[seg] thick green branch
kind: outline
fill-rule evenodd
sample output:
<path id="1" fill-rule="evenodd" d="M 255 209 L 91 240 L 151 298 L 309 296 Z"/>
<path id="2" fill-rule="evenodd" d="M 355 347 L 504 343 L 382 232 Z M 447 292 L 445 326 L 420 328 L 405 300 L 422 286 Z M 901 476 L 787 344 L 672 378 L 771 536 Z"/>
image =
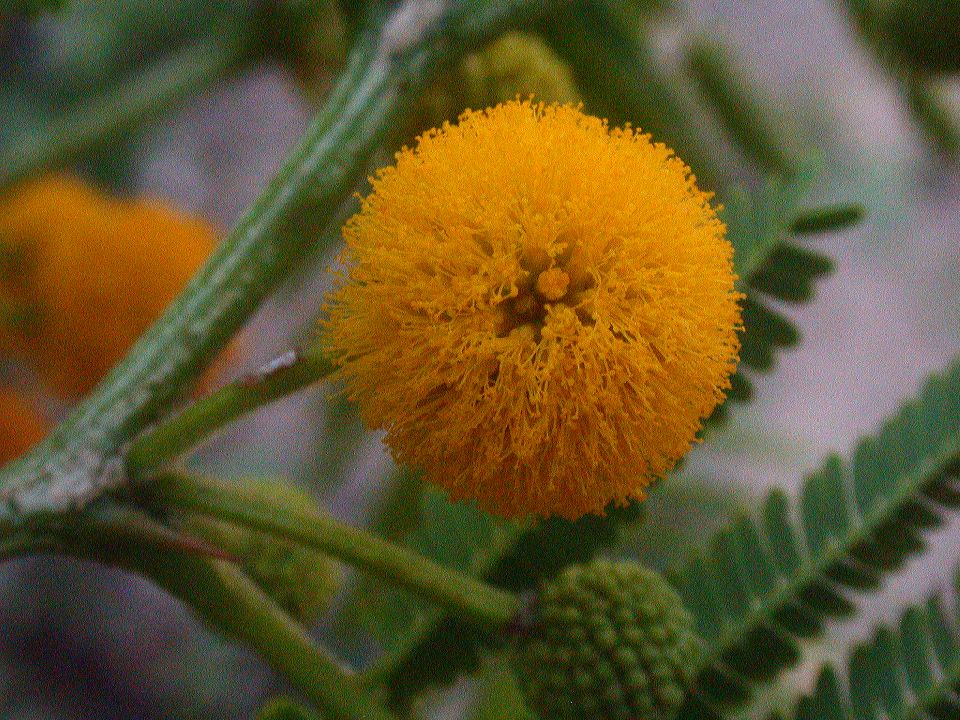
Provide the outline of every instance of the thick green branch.
<path id="1" fill-rule="evenodd" d="M 519 0 L 456 2 L 433 5 L 434 13 L 420 12 L 415 0 L 411 0 L 380 26 L 363 33 L 337 86 L 279 172 L 164 316 L 138 342 L 132 351 L 52 435 L 24 459 L 0 473 L 0 524 L 15 525 L 82 505 L 125 480 L 119 450 L 170 405 L 195 378 L 301 257 L 331 235 L 321 232 L 363 174 L 368 159 L 413 93 L 445 64 L 485 40 L 535 3 Z"/>
<path id="2" fill-rule="evenodd" d="M 294 353 L 284 355 L 266 366 L 253 376 L 236 381 L 198 401 L 146 433 L 133 443 L 126 457 L 127 472 L 134 477 L 142 476 L 196 446 L 224 425 L 253 410 L 297 391 L 320 380 L 332 371 L 332 366 L 324 356 L 315 351 L 301 356 Z"/>
<path id="3" fill-rule="evenodd" d="M 244 35 L 236 28 L 203 39 L 178 51 L 128 78 L 111 88 L 59 116 L 0 150 L 0 190 L 21 181 L 67 164 L 85 152 L 103 143 L 119 132 L 137 125 L 184 97 L 213 83 L 241 64 L 249 54 Z"/>
<path id="4" fill-rule="evenodd" d="M 461 618 L 492 629 L 501 629 L 513 620 L 520 608 L 518 597 L 431 561 L 402 547 L 385 541 L 363 531 L 343 524 L 333 518 L 277 502 L 266 505 L 263 498 L 228 483 L 176 474 L 167 474 L 154 479 L 144 486 L 143 491 L 149 502 L 160 508 L 175 508 L 242 525 L 305 545 L 355 565 L 435 602 Z"/>

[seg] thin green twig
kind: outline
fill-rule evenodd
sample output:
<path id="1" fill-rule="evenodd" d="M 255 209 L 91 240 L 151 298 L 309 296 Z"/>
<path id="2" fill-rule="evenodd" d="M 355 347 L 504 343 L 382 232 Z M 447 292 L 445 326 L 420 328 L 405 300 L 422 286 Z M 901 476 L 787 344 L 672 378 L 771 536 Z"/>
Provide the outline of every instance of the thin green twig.
<path id="1" fill-rule="evenodd" d="M 250 55 L 244 35 L 237 27 L 206 37 L 177 51 L 99 94 L 56 117 L 43 126 L 18 138 L 0 150 L 0 190 L 53 169 L 64 166 L 87 151 L 102 144 L 121 131 L 136 126 L 186 96 L 211 84 L 239 66 Z"/>
<path id="2" fill-rule="evenodd" d="M 774 113 L 762 103 L 741 73 L 725 46 L 711 37 L 698 36 L 690 44 L 686 53 L 687 66 L 705 96 L 713 106 L 719 118 L 730 135 L 745 154 L 766 171 L 788 178 L 797 172 L 798 160 L 789 150 L 789 132 L 778 123 Z"/>
<path id="3" fill-rule="evenodd" d="M 131 477 L 141 477 L 199 444 L 226 424 L 249 412 L 297 391 L 322 379 L 332 371 L 333 367 L 323 354 L 314 351 L 301 355 L 291 352 L 268 364 L 255 374 L 232 383 L 201 399 L 138 438 L 132 445 L 126 456 L 126 468 Z"/>
<path id="4" fill-rule="evenodd" d="M 342 523 L 330 517 L 285 504 L 281 498 L 268 504 L 261 495 L 251 494 L 239 486 L 220 481 L 181 474 L 169 473 L 155 478 L 143 486 L 143 494 L 149 503 L 159 508 L 182 510 L 245 526 L 310 547 L 347 562 L 431 600 L 461 618 L 492 630 L 502 629 L 513 620 L 520 609 L 520 600 L 516 595 L 493 587 L 481 581 L 436 563 L 409 550 Z"/>

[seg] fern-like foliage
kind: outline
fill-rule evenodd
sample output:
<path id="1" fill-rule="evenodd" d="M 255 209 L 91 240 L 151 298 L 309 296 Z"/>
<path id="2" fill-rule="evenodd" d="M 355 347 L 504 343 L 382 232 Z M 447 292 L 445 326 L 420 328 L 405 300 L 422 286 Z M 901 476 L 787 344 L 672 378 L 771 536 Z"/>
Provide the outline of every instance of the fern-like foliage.
<path id="1" fill-rule="evenodd" d="M 960 613 L 949 613 L 940 597 L 934 597 L 922 605 L 909 608 L 903 615 L 898 628 L 879 628 L 872 641 L 856 647 L 849 660 L 847 681 L 843 687 L 835 669 L 829 666 L 823 670 L 812 694 L 800 700 L 791 720 L 872 720 L 879 717 L 888 720 L 952 720 L 960 717 Z"/>
<path id="2" fill-rule="evenodd" d="M 799 236 L 836 230 L 858 221 L 862 215 L 862 209 L 855 205 L 804 212 L 801 205 L 821 170 L 809 162 L 797 175 L 786 181 L 770 177 L 760 189 L 752 193 L 737 189 L 726 198 L 722 217 L 728 225 L 728 236 L 735 249 L 735 266 L 740 277 L 739 288 L 746 296 L 743 306 L 744 332 L 742 336 L 741 365 L 733 379 L 729 399 L 735 402 L 748 401 L 752 393 L 748 375 L 752 372 L 767 372 L 774 368 L 777 352 L 800 343 L 800 333 L 793 323 L 771 306 L 770 299 L 794 304 L 807 302 L 813 297 L 816 282 L 832 271 L 833 263 L 829 257 L 810 248 L 799 240 Z"/>
<path id="3" fill-rule="evenodd" d="M 797 507 L 778 489 L 767 497 L 759 517 L 744 517 L 716 535 L 708 555 L 694 558 L 673 580 L 694 616 L 710 650 L 679 717 L 685 720 L 720 718 L 726 709 L 746 703 L 754 686 L 770 681 L 800 659 L 799 639 L 820 635 L 828 618 L 848 616 L 855 611 L 855 593 L 877 590 L 885 574 L 896 571 L 908 557 L 925 549 L 922 531 L 941 524 L 947 511 L 960 508 L 960 360 L 945 373 L 931 377 L 918 396 L 907 404 L 873 436 L 860 440 L 850 463 L 833 456 L 806 480 Z"/>

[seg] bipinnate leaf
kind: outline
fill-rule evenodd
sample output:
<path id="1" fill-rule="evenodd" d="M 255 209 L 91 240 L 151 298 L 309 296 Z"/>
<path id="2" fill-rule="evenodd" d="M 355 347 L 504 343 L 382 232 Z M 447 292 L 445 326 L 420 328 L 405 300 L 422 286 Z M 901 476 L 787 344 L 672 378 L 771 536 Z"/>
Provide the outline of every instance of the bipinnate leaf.
<path id="1" fill-rule="evenodd" d="M 960 717 L 960 617 L 956 608 L 950 609 L 941 597 L 935 596 L 923 604 L 907 608 L 896 627 L 880 627 L 870 641 L 857 646 L 849 657 L 846 679 L 842 681 L 836 668 L 829 665 L 822 670 L 813 692 L 802 698 L 789 718 L 793 720 L 856 720 L 878 718 L 889 720 L 949 720 Z"/>
<path id="2" fill-rule="evenodd" d="M 774 307 L 772 302 L 799 304 L 808 302 L 813 298 L 817 283 L 832 272 L 833 262 L 828 256 L 811 248 L 804 240 L 808 236 L 841 230 L 859 221 L 863 215 L 863 207 L 853 204 L 806 208 L 803 203 L 822 170 L 816 162 L 807 162 L 796 175 L 787 180 L 770 177 L 756 191 L 736 190 L 726 196 L 721 214 L 728 226 L 728 237 L 734 247 L 734 264 L 740 278 L 739 289 L 744 293 L 741 362 L 728 395 L 732 402 L 747 402 L 752 397 L 751 376 L 757 373 L 767 373 L 774 369 L 779 352 L 799 344 L 801 336 L 794 323 Z M 721 418 L 726 406 L 721 406 L 716 416 Z"/>
<path id="3" fill-rule="evenodd" d="M 886 575 L 896 572 L 910 556 L 925 550 L 924 531 L 942 525 L 949 513 L 960 508 L 960 365 L 959 360 L 943 373 L 932 376 L 917 396 L 909 401 L 873 435 L 860 440 L 849 462 L 832 455 L 805 482 L 799 498 L 794 502 L 778 489 L 768 495 L 758 516 L 741 518 L 716 534 L 708 553 L 693 558 L 673 579 L 710 649 L 696 683 L 689 689 L 687 702 L 679 717 L 683 720 L 714 719 L 747 702 L 754 688 L 771 681 L 801 659 L 800 639 L 822 635 L 826 620 L 855 614 L 859 594 L 879 590 Z M 944 641 L 945 657 L 951 658 L 950 643 Z"/>

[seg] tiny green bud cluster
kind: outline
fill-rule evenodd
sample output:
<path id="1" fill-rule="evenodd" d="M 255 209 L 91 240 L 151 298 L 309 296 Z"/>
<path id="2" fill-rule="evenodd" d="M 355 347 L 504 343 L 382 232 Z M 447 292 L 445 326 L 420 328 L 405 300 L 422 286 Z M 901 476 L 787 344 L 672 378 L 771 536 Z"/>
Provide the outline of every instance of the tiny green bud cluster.
<path id="1" fill-rule="evenodd" d="M 439 127 L 446 121 L 454 121 L 467 108 L 478 110 L 518 97 L 525 98 L 532 96 L 537 101 L 551 103 L 575 103 L 580 99 L 572 71 L 540 37 L 529 33 L 511 32 L 465 58 L 420 95 L 409 119 L 409 125 L 403 129 L 403 142 L 433 127 Z"/>
<path id="2" fill-rule="evenodd" d="M 185 529 L 216 545 L 235 557 L 247 573 L 267 595 L 304 625 L 312 625 L 326 609 L 340 586 L 341 574 L 339 566 L 328 557 L 316 551 L 257 531 L 210 519 L 193 517 L 184 520 Z M 274 480 L 245 478 L 236 481 L 248 492 L 253 500 L 258 496 L 279 500 L 296 509 L 317 511 L 316 503 L 309 495 L 288 483 Z"/>
<path id="3" fill-rule="evenodd" d="M 536 100 L 544 102 L 571 103 L 579 99 L 572 72 L 544 41 L 535 35 L 517 32 L 506 34 L 483 49 L 464 58 L 458 72 L 463 95 L 461 101 L 466 108 L 481 109 L 519 96 L 524 97 L 532 95 Z"/>
<path id="4" fill-rule="evenodd" d="M 513 659 L 520 684 L 530 705 L 545 720 L 666 720 L 678 709 L 697 670 L 701 648 L 690 617 L 677 594 L 660 575 L 631 562 L 596 561 L 588 565 L 571 567 L 545 586 L 534 609 L 532 628 L 517 641 Z"/>

